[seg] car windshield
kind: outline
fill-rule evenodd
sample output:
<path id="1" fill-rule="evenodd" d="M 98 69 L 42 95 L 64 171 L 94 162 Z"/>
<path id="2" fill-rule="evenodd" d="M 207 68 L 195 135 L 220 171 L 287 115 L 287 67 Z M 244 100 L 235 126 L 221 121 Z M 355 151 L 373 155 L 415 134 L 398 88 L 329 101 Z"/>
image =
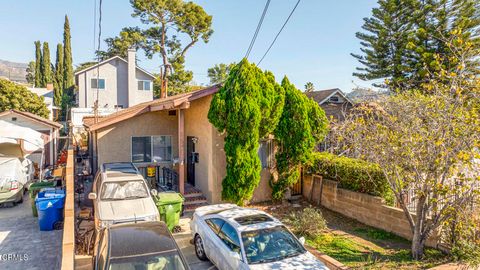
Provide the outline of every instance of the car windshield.
<path id="1" fill-rule="evenodd" d="M 119 200 L 130 199 L 145 198 L 149 196 L 148 192 L 143 181 L 121 181 L 117 182 L 107 182 L 103 184 L 101 192 L 101 200 Z"/>
<path id="2" fill-rule="evenodd" d="M 254 264 L 278 261 L 289 257 L 293 257 L 306 252 L 306 251 L 296 238 L 283 226 L 277 226 L 275 227 L 251 231 L 242 232 L 242 240 L 247 260 L 249 264 Z"/>
<path id="3" fill-rule="evenodd" d="M 173 251 L 171 252 L 146 256 L 142 256 L 119 258 L 114 258 L 110 260 L 109 270 L 168 270 L 172 269 L 179 270 L 185 270 L 185 268 L 181 258 L 177 251 Z"/>

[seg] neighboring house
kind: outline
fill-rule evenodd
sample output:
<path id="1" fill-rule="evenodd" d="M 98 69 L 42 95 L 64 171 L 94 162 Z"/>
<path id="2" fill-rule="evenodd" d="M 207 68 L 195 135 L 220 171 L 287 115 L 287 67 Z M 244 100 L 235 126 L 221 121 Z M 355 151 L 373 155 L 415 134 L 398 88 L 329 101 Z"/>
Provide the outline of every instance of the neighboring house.
<path id="1" fill-rule="evenodd" d="M 357 87 L 353 89 L 352 90 L 352 91 L 346 94 L 347 97 L 354 102 L 357 103 L 376 101 L 384 97 L 388 96 L 388 91 L 379 91 L 368 88 L 365 88 Z"/>
<path id="2" fill-rule="evenodd" d="M 183 194 L 188 194 L 195 190 L 201 191 L 209 203 L 216 203 L 221 201 L 222 181 L 226 174 L 226 159 L 224 151 L 224 135 L 219 133 L 215 127 L 210 123 L 207 117 L 213 95 L 218 91 L 219 86 L 213 86 L 208 88 L 139 104 L 105 117 L 98 117 L 96 124 L 93 118 L 84 118 L 84 124 L 89 134 L 89 146 L 94 171 L 104 162 L 134 162 L 143 174 L 148 178 L 147 167 L 152 166 L 156 168 L 154 174 L 150 174 L 158 180 L 161 185 L 168 185 L 169 181 Z M 255 191 L 252 201 L 265 201 L 271 198 L 271 190 L 268 183 L 270 178 L 270 170 L 273 166 L 273 149 L 271 141 L 261 141 L 259 152 L 262 164 L 261 180 L 259 186 Z M 187 202 L 192 197 L 188 195 Z"/>
<path id="3" fill-rule="evenodd" d="M 61 124 L 28 112 L 23 112 L 15 110 L 0 112 L 0 129 L 7 130 L 14 126 L 29 128 L 42 134 L 42 137 L 44 142 L 43 149 L 44 156 L 42 160 L 42 151 L 33 152 L 28 154 L 27 158 L 40 165 L 41 161 L 43 161 L 43 167 L 51 165 L 54 165 L 57 158 L 57 149 L 59 134 L 59 130 L 62 126 Z"/>
<path id="4" fill-rule="evenodd" d="M 332 116 L 336 121 L 341 121 L 345 118 L 345 114 L 352 108 L 354 103 L 338 88 L 333 88 L 335 89 L 320 90 L 308 92 L 305 92 L 306 95 L 314 100 L 324 110 L 329 120 Z"/>
<path id="5" fill-rule="evenodd" d="M 40 96 L 44 97 L 44 101 L 49 111 L 49 120 L 53 120 L 57 118 L 58 114 L 58 107 L 54 106 L 53 97 L 54 99 L 54 93 L 53 84 L 47 84 L 46 88 L 27 87 L 28 90 Z"/>
<path id="6" fill-rule="evenodd" d="M 75 73 L 76 84 L 78 88 L 78 108 L 92 108 L 98 97 L 98 108 L 128 108 L 140 103 L 153 100 L 153 85 L 154 75 L 136 65 L 135 49 L 128 49 L 128 59 L 126 60 L 118 56 L 115 56 Z"/>

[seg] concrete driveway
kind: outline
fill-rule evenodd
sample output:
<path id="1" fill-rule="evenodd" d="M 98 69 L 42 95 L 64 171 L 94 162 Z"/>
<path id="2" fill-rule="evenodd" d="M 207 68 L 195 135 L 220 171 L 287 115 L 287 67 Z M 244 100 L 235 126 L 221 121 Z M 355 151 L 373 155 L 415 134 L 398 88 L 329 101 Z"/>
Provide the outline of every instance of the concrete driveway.
<path id="1" fill-rule="evenodd" d="M 15 206 L 0 206 L 0 269 L 29 269 L 36 270 L 51 269 L 53 270 L 60 269 L 61 263 L 61 249 L 63 230 L 45 231 L 40 231 L 37 218 L 32 215 L 30 200 L 28 193 L 24 195 L 24 202 Z"/>
<path id="2" fill-rule="evenodd" d="M 189 264 L 190 270 L 218 270 L 211 262 L 207 261 L 200 261 L 195 254 L 194 246 L 191 242 L 191 236 L 190 229 L 189 225 L 190 217 L 184 217 L 180 219 L 180 224 L 179 224 L 182 228 L 182 232 L 180 233 L 173 234 L 174 237 L 183 254 L 184 254 Z"/>

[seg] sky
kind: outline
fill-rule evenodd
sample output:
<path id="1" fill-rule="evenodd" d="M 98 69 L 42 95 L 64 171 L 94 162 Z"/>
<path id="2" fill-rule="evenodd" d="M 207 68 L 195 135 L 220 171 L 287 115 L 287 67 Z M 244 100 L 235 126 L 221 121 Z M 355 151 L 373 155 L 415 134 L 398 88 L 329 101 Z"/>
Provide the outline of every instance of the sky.
<path id="1" fill-rule="evenodd" d="M 370 82 L 362 81 L 351 75 L 359 64 L 349 53 L 359 53 L 360 45 L 355 33 L 362 30 L 363 18 L 371 16 L 371 9 L 377 5 L 375 0 L 302 0 L 295 12 L 260 67 L 272 71 L 279 82 L 286 75 L 299 89 L 303 89 L 306 82 L 313 82 L 316 89 L 340 88 L 347 93 L 356 86 L 370 86 Z M 51 61 L 54 62 L 56 44 L 63 41 L 63 25 L 65 13 L 69 16 L 71 30 L 73 59 L 74 65 L 94 60 L 94 39 L 94 25 L 98 34 L 98 22 L 94 24 L 94 3 L 101 0 L 17 0 L 13 1 L 2 1 L 2 15 L 0 19 L 2 34 L 0 45 L 0 59 L 10 61 L 27 63 L 34 60 L 34 40 L 49 42 Z M 199 42 L 186 53 L 186 69 L 193 71 L 195 84 L 208 85 L 207 69 L 219 63 L 238 62 L 244 57 L 250 43 L 266 1 L 262 0 L 194 0 L 209 14 L 213 16 L 213 34 L 208 43 Z M 265 52 L 298 0 L 272 0 L 255 44 L 248 60 L 257 63 Z M 131 16 L 132 8 L 128 0 L 103 0 L 102 11 L 102 39 L 117 35 L 124 26 L 143 26 L 139 19 Z M 142 52 L 138 52 L 138 64 L 150 72 L 159 72 L 160 58 L 147 59 Z M 106 49 L 102 40 L 101 48 Z"/>

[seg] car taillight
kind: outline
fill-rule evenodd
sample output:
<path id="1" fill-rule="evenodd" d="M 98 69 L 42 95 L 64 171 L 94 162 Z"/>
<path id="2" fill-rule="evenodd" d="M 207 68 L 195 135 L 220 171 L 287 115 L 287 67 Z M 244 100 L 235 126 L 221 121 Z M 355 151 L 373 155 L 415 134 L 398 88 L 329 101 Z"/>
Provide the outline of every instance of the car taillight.
<path id="1" fill-rule="evenodd" d="M 18 182 L 11 182 L 11 185 L 10 190 L 15 190 L 19 188 L 19 186 Z"/>

